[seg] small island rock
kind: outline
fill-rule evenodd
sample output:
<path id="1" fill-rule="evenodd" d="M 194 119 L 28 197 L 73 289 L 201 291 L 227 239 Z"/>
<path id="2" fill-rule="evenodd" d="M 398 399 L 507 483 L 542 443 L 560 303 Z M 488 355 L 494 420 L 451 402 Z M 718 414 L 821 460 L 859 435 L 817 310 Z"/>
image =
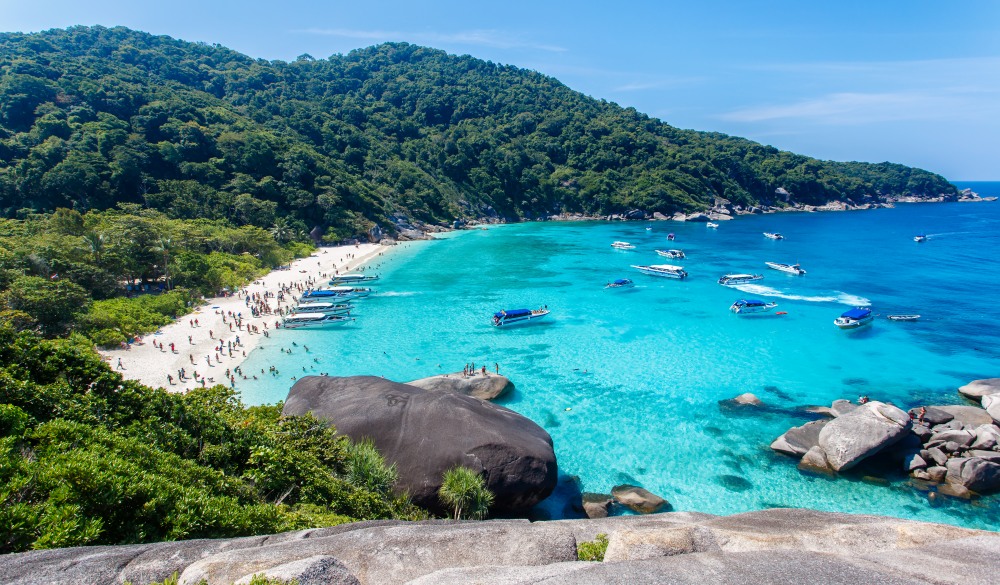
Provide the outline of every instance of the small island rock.
<path id="1" fill-rule="evenodd" d="M 480 373 L 470 376 L 464 375 L 460 372 L 448 374 L 419 379 L 406 384 L 433 391 L 449 391 L 456 392 L 484 400 L 492 400 L 506 393 L 513 385 L 508 378 L 498 374 L 488 373 L 484 375 Z"/>
<path id="2" fill-rule="evenodd" d="M 752 393 L 744 393 L 734 398 L 733 401 L 737 404 L 741 405 L 754 406 L 759 406 L 763 404 L 761 400 L 757 396 Z"/>
<path id="3" fill-rule="evenodd" d="M 638 513 L 645 514 L 650 514 L 655 513 L 669 507 L 669 503 L 664 499 L 640 487 L 626 484 L 615 486 L 612 490 L 612 497 L 619 503 Z"/>
<path id="4" fill-rule="evenodd" d="M 973 381 L 958 389 L 959 393 L 971 399 L 978 401 L 985 395 L 1000 393 L 1000 378 L 992 378 L 988 379 L 982 379 Z"/>

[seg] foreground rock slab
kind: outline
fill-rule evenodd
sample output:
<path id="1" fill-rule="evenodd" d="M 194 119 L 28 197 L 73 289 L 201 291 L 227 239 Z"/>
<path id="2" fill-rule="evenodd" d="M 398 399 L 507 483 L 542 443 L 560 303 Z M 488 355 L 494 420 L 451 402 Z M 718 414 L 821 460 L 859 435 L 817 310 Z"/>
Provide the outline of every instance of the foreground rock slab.
<path id="1" fill-rule="evenodd" d="M 797 509 L 773 509 L 725 517 L 683 512 L 607 518 L 597 520 L 452 522 L 436 521 L 413 523 L 390 521 L 360 523 L 260 537 L 112 547 L 85 547 L 0 555 L 0 583 L 7 585 L 117 585 L 128 579 L 139 585 L 163 580 L 178 571 L 182 585 L 193 585 L 203 579 L 210 585 L 231 585 L 261 573 L 313 583 L 376 585 L 540 584 L 671 583 L 699 585 L 722 583 L 994 584 L 1000 571 L 1000 534 L 886 517 L 829 513 Z M 604 562 L 580 562 L 575 555 L 578 542 L 593 540 L 598 533 L 608 534 L 609 544 Z"/>
<path id="2" fill-rule="evenodd" d="M 399 476 L 399 487 L 408 491 L 414 502 L 423 507 L 444 513 L 438 494 L 443 474 L 451 467 L 462 465 L 482 474 L 495 497 L 494 511 L 515 513 L 529 508 L 549 495 L 557 483 L 557 466 L 551 438 L 547 432 L 529 419 L 508 409 L 462 394 L 424 389 L 371 376 L 341 377 L 311 376 L 302 378 L 291 388 L 283 409 L 284 415 L 300 415 L 311 412 L 319 418 L 331 422 L 337 430 L 354 440 L 371 439 L 388 462 L 396 465 Z"/>

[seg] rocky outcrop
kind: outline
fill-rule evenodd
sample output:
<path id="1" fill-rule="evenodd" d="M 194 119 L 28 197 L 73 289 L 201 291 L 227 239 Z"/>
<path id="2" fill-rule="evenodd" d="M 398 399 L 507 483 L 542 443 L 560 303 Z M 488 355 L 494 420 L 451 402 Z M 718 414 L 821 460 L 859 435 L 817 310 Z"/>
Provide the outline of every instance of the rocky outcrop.
<path id="1" fill-rule="evenodd" d="M 759 397 L 758 397 L 752 393 L 744 393 L 732 399 L 736 404 L 748 406 L 759 406 L 763 404 Z"/>
<path id="2" fill-rule="evenodd" d="M 312 376 L 301 379 L 290 389 L 282 414 L 295 415 L 309 413 L 332 423 L 338 431 L 356 440 L 370 438 L 389 463 L 395 464 L 399 475 L 398 487 L 407 491 L 415 503 L 429 509 L 443 512 L 438 496 L 442 476 L 447 469 L 460 464 L 481 473 L 495 497 L 494 512 L 515 513 L 529 508 L 549 495 L 556 485 L 557 469 L 551 438 L 541 427 L 519 414 L 488 402 L 453 392 L 434 391 L 370 376 L 342 377 Z"/>
<path id="3" fill-rule="evenodd" d="M 819 434 L 830 420 L 819 420 L 807 423 L 799 427 L 795 427 L 787 431 L 770 445 L 770 449 L 789 455 L 801 457 L 811 449 L 819 446 Z"/>
<path id="4" fill-rule="evenodd" d="M 1000 393 L 996 393 L 983 396 L 982 399 L 982 406 L 995 422 L 1000 422 Z"/>
<path id="5" fill-rule="evenodd" d="M 985 379 L 975 380 L 959 388 L 958 391 L 962 395 L 974 400 L 978 401 L 985 395 L 1000 393 L 1000 378 Z"/>
<path id="6" fill-rule="evenodd" d="M 492 400 L 508 392 L 513 386 L 509 379 L 501 375 L 488 373 L 484 374 L 466 375 L 461 372 L 424 378 L 412 381 L 406 384 L 429 390 L 457 392 L 483 400 Z"/>
<path id="7" fill-rule="evenodd" d="M 819 445 L 825 453 L 830 466 L 835 472 L 849 469 L 862 460 L 901 439 L 910 429 L 910 420 L 908 414 L 894 406 L 873 400 L 832 420 L 819 433 Z"/>
<path id="8" fill-rule="evenodd" d="M 895 583 L 978 584 L 993 583 L 1000 568 L 1000 534 L 877 516 L 839 514 L 793 509 L 773 509 L 725 517 L 683 512 L 652 515 L 530 523 L 517 521 L 403 523 L 396 521 L 368 522 L 261 537 L 112 547 L 86 547 L 40 551 L 0 556 L 0 583 L 12 585 L 111 585 L 130 580 L 138 584 L 164 580 L 177 571 L 182 585 L 194 585 L 203 579 L 210 585 L 246 583 L 254 573 L 299 580 L 302 585 L 321 583 L 373 585 L 448 585 L 656 583 L 703 585 L 730 583 Z M 592 540 L 601 532 L 610 540 L 603 562 L 579 562 L 576 557 L 577 543 Z"/>
<path id="9" fill-rule="evenodd" d="M 994 422 L 991 416 L 984 409 L 975 406 L 953 405 L 947 405 L 944 406 L 935 407 L 953 416 L 953 420 L 949 422 L 962 426 L 976 426 L 984 424 L 991 424 Z"/>
<path id="10" fill-rule="evenodd" d="M 666 500 L 640 487 L 626 484 L 613 487 L 611 494 L 614 500 L 635 512 L 643 514 L 650 514 L 658 512 L 671 506 Z"/>

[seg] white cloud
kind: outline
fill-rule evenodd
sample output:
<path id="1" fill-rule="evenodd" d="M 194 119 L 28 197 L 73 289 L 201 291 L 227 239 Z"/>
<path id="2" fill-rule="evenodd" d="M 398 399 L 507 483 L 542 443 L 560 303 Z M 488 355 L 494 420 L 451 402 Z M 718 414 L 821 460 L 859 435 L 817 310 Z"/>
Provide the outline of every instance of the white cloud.
<path id="1" fill-rule="evenodd" d="M 487 29 L 462 31 L 452 33 L 346 29 L 340 28 L 327 29 L 317 28 L 295 31 L 300 33 L 377 41 L 393 41 L 406 40 L 426 44 L 452 44 L 482 46 L 504 49 L 531 49 L 552 52 L 564 52 L 568 50 L 564 47 L 539 43 L 527 40 L 519 36 L 500 31 Z"/>

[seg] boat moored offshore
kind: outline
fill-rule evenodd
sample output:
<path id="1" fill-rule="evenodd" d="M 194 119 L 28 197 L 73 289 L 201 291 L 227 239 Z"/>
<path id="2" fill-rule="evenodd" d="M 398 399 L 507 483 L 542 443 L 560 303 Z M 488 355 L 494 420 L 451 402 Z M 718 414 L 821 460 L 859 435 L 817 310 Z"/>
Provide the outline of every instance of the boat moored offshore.
<path id="1" fill-rule="evenodd" d="M 630 288 L 634 287 L 634 283 L 631 279 L 617 279 L 606 284 L 604 288 L 609 289 L 615 289 Z"/>
<path id="2" fill-rule="evenodd" d="M 784 238 L 785 237 L 781 234 L 776 232 L 764 232 L 763 234 L 766 238 L 774 240 L 783 240 Z"/>
<path id="3" fill-rule="evenodd" d="M 687 278 L 688 274 L 681 266 L 663 264 L 661 265 L 632 265 L 632 267 L 647 275 L 679 279 L 683 279 Z"/>
<path id="4" fill-rule="evenodd" d="M 628 242 L 622 241 L 616 241 L 611 244 L 611 246 L 616 249 L 627 250 L 632 250 L 637 247 Z"/>
<path id="5" fill-rule="evenodd" d="M 856 329 L 869 324 L 875 319 L 870 308 L 864 307 L 857 307 L 843 313 L 839 318 L 835 319 L 834 324 L 841 329 Z"/>
<path id="6" fill-rule="evenodd" d="M 922 316 L 918 314 L 895 314 L 893 315 L 888 315 L 887 319 L 895 321 L 899 321 L 910 322 L 919 320 Z"/>
<path id="7" fill-rule="evenodd" d="M 913 240 L 918 243 L 926 242 L 927 240 L 927 236 L 923 234 L 918 234 L 920 235 L 914 236 Z"/>
<path id="8" fill-rule="evenodd" d="M 799 263 L 793 264 L 787 264 L 771 262 L 765 262 L 766 265 L 772 269 L 795 275 L 805 275 L 806 271 L 800 267 Z"/>
<path id="9" fill-rule="evenodd" d="M 317 328 L 338 325 L 343 325 L 354 320 L 346 316 L 321 313 L 293 313 L 285 317 L 282 321 L 282 327 L 287 329 L 306 328 Z"/>
<path id="10" fill-rule="evenodd" d="M 682 259 L 686 257 L 685 253 L 681 250 L 675 249 L 665 250 L 655 250 L 657 254 L 668 258 L 675 259 Z"/>
<path id="11" fill-rule="evenodd" d="M 719 227 L 719 223 L 711 222 L 711 221 L 706 223 L 706 228 L 716 229 Z"/>
<path id="12" fill-rule="evenodd" d="M 774 302 L 767 302 L 757 299 L 739 299 L 730 308 L 731 312 L 741 315 L 756 314 L 769 312 L 778 305 Z"/>
<path id="13" fill-rule="evenodd" d="M 765 277 L 760 274 L 754 274 L 739 273 L 735 274 L 727 274 L 719 278 L 718 283 L 725 286 L 732 286 L 761 280 Z"/>
<path id="14" fill-rule="evenodd" d="M 493 314 L 493 325 L 498 328 L 507 327 L 520 324 L 526 324 L 533 321 L 537 321 L 549 315 L 550 311 L 545 308 L 541 308 L 536 310 L 524 309 L 502 310 Z"/>

